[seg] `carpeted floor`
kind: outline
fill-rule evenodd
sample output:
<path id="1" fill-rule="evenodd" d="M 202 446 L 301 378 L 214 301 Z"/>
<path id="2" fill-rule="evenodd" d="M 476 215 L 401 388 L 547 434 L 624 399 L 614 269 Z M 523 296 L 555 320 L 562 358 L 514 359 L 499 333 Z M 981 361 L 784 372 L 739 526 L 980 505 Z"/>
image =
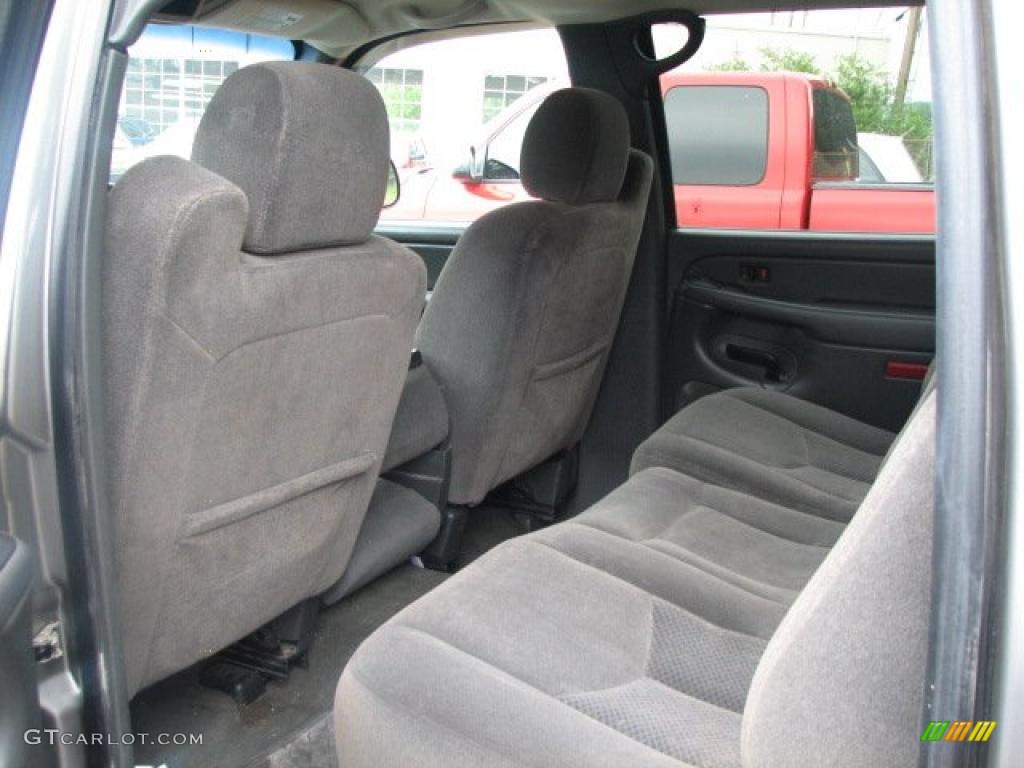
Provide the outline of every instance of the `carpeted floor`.
<path id="1" fill-rule="evenodd" d="M 241 768 L 252 764 L 290 741 L 332 710 L 334 691 L 343 668 L 361 641 L 399 610 L 444 580 L 445 574 L 404 565 L 321 613 L 307 668 L 295 668 L 286 681 L 270 681 L 265 694 L 248 706 L 239 708 L 228 695 L 199 686 L 197 668 L 191 668 L 138 694 L 131 708 L 135 732 L 194 733 L 203 735 L 202 745 L 180 747 L 149 745 L 136 748 L 135 763 L 202 768 Z"/>
<path id="2" fill-rule="evenodd" d="M 250 768 L 338 768 L 338 761 L 334 739 L 332 714 L 329 712 L 324 714 L 308 728 L 297 735 L 289 742 L 264 758 L 258 760 L 252 764 Z"/>
<path id="3" fill-rule="evenodd" d="M 527 529 L 523 522 L 510 509 L 492 505 L 482 505 L 470 511 L 467 521 L 467 526 L 461 548 L 458 566 L 464 567 L 490 549 L 506 540 L 526 533 Z"/>
<path id="4" fill-rule="evenodd" d="M 144 745 L 136 747 L 135 763 L 200 768 L 336 768 L 331 712 L 336 685 L 345 665 L 360 643 L 387 619 L 447 578 L 447 574 L 405 566 L 398 568 L 321 613 L 307 668 L 295 668 L 286 681 L 270 681 L 265 694 L 248 706 L 239 708 L 228 695 L 199 686 L 197 668 L 191 668 L 140 693 L 131 705 L 135 732 L 203 734 L 203 745 L 175 746 Z M 525 532 L 511 511 L 491 506 L 481 506 L 470 513 L 459 565 L 465 565 L 504 540 Z"/>

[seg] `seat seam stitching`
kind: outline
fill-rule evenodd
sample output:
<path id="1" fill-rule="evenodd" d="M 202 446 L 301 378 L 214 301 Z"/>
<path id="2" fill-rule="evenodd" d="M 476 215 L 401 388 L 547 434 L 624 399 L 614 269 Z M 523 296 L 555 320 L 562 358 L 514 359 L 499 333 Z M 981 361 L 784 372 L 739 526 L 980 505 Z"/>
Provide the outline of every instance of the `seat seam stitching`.
<path id="1" fill-rule="evenodd" d="M 645 676 L 636 680 L 616 686 L 590 691 L 584 691 L 579 694 L 571 694 L 574 695 L 583 695 L 607 693 L 640 682 L 647 681 L 662 688 L 672 693 L 693 701 L 700 703 L 742 719 L 742 713 L 713 703 L 697 696 L 692 695 L 671 686 L 649 675 Z M 568 702 L 562 702 L 571 705 Z M 563 701 L 560 697 L 558 700 Z M 620 730 L 616 732 L 622 733 Z M 654 749 L 652 746 L 648 748 Z M 597 722 L 602 722 L 598 719 Z"/>
<path id="2" fill-rule="evenodd" d="M 685 517 L 693 514 L 701 509 L 715 513 L 753 529 L 798 545 L 819 547 L 828 549 L 835 545 L 809 544 L 791 539 L 755 525 L 719 508 L 706 500 L 706 490 L 710 487 L 714 487 L 746 496 L 771 505 L 785 511 L 816 520 L 839 523 L 831 519 L 780 504 L 716 483 L 710 483 L 697 478 L 677 472 L 666 467 L 656 467 L 656 469 L 666 470 L 676 476 L 688 477 L 697 484 L 694 508 L 684 511 L 682 515 L 664 525 L 656 535 L 634 541 L 648 541 L 659 537 L 667 539 L 669 532 Z M 677 481 L 677 477 L 666 476 L 666 479 L 681 487 L 684 493 L 692 491 Z"/>
<path id="3" fill-rule="evenodd" d="M 752 590 L 701 565 L 708 562 L 695 553 L 682 547 L 676 547 L 681 551 L 689 553 L 701 561 L 694 562 L 678 556 L 671 552 L 662 550 L 650 545 L 647 540 L 628 539 L 617 534 L 588 524 L 577 523 L 593 530 L 670 558 L 677 562 L 690 567 L 711 578 L 729 587 L 735 588 L 752 597 L 766 601 L 787 609 L 790 604 Z M 687 609 L 662 597 L 646 592 L 653 597 L 699 618 L 726 631 L 733 631 L 748 634 L 739 630 L 733 630 L 710 621 Z M 549 544 L 544 545 L 574 561 L 603 573 L 609 573 L 604 570 L 562 552 Z M 641 587 L 613 574 L 607 574 L 643 591 Z M 792 592 L 787 588 L 764 584 L 765 586 Z M 742 577 L 760 583 L 765 583 L 749 577 Z M 758 635 L 748 635 L 754 638 Z"/>
<path id="4" fill-rule="evenodd" d="M 304 326 L 275 333 L 247 340 L 228 350 L 220 357 L 216 357 L 207 353 L 214 362 L 219 363 L 225 360 L 233 354 L 254 345 L 295 334 L 332 328 L 336 326 L 367 320 L 387 319 L 394 322 L 400 315 L 393 315 L 385 313 L 369 313 L 334 320 L 324 323 Z M 166 318 L 188 336 L 190 340 L 202 349 L 199 342 L 185 329 L 172 318 L 166 315 Z"/>
<path id="5" fill-rule="evenodd" d="M 818 469 L 838 477 L 859 482 L 865 482 L 858 478 L 843 474 L 823 466 L 806 461 L 801 463 L 785 464 L 770 464 L 748 455 L 743 454 L 736 450 L 697 436 L 683 433 L 672 433 L 671 438 L 678 441 L 692 441 L 738 457 L 769 469 L 796 470 L 807 468 Z M 882 458 L 871 454 L 865 455 L 875 458 Z M 806 436 L 800 435 L 801 439 L 806 441 Z M 807 452 L 805 443 L 805 453 Z"/>
<path id="6" fill-rule="evenodd" d="M 677 556 L 673 552 L 658 548 L 645 541 L 638 543 L 642 546 L 691 566 L 721 581 L 741 589 L 749 594 L 768 600 L 781 606 L 788 608 L 790 604 L 774 598 L 766 596 L 747 588 L 741 584 L 721 576 L 714 570 L 705 566 L 717 567 L 742 579 L 748 580 L 772 589 L 796 593 L 800 591 L 787 587 L 774 585 L 754 577 L 742 575 L 725 566 L 719 565 L 703 557 L 694 551 L 668 541 L 662 540 L 667 547 L 690 555 L 696 558 L 696 562 Z"/>
<path id="7" fill-rule="evenodd" d="M 664 555 L 693 568 L 727 586 L 735 588 L 750 596 L 787 608 L 787 604 L 778 601 L 751 591 L 742 586 L 727 580 L 696 565 L 676 557 L 670 553 L 662 552 L 641 542 L 625 538 L 588 524 L 582 523 L 571 523 L 586 527 L 622 541 L 636 545 Z M 542 546 L 563 557 L 588 569 L 605 575 L 653 599 L 657 599 L 695 616 L 696 614 L 680 605 L 647 591 L 641 587 L 617 575 L 604 570 L 560 550 L 551 543 L 534 538 L 531 543 Z M 749 634 L 738 630 L 730 630 L 726 627 L 704 619 L 714 626 L 720 627 L 724 630 L 740 632 L 742 634 Z"/>
<path id="8" fill-rule="evenodd" d="M 769 416 L 773 419 L 792 426 L 802 431 L 808 432 L 836 444 L 857 452 L 880 458 L 885 454 L 878 454 L 873 451 L 861 448 L 849 442 L 839 439 L 816 427 L 809 426 L 779 412 L 773 410 L 760 403 L 754 403 L 737 396 L 733 393 L 727 390 L 722 394 L 727 396 L 732 401 Z M 800 401 L 812 405 L 817 405 L 808 401 Z M 897 435 L 890 433 L 886 434 L 891 434 L 894 440 Z"/>
<path id="9" fill-rule="evenodd" d="M 758 527 L 719 509 L 705 504 L 700 504 L 685 514 L 691 515 L 699 511 L 705 511 L 720 515 L 737 524 L 752 531 L 764 534 L 780 541 L 802 547 L 811 547 L 817 549 L 830 550 L 833 545 L 823 545 L 801 542 L 789 538 Z M 675 527 L 675 522 L 668 525 L 656 535 L 637 540 L 641 543 L 645 543 L 657 540 L 661 540 L 687 550 L 688 548 L 669 539 L 667 535 L 670 530 Z"/>
<path id="10" fill-rule="evenodd" d="M 868 482 L 839 473 L 825 468 L 807 464 L 799 465 L 770 465 L 702 439 L 687 435 L 677 435 L 676 440 L 688 440 L 734 456 L 742 461 L 749 462 L 764 470 L 769 474 L 776 470 L 798 470 L 804 468 L 817 469 L 839 478 L 868 485 Z M 837 499 L 857 504 L 861 502 L 821 488 L 797 476 L 786 473 L 786 477 L 801 485 Z M 658 450 L 641 446 L 642 455 L 663 461 L 686 461 L 682 457 L 670 455 Z M 708 475 L 715 478 L 714 484 L 729 484 L 727 476 L 708 467 L 691 462 L 687 465 L 698 467 Z"/>

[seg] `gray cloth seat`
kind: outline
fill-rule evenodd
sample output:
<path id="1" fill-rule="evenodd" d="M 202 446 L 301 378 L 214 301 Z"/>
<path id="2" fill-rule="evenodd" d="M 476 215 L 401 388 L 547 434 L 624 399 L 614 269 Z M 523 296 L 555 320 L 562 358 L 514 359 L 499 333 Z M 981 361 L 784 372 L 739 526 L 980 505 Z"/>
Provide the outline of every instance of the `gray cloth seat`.
<path id="1" fill-rule="evenodd" d="M 369 766 L 728 766 L 916 765 L 928 637 L 934 464 L 935 394 L 930 393 L 899 436 L 853 520 L 846 526 L 660 468 L 639 471 L 621 488 L 573 520 L 503 544 L 394 617 L 362 645 L 342 675 L 334 706 L 339 763 L 350 768 Z M 733 536 L 736 557 L 715 557 L 714 526 L 742 520 L 759 533 Z M 794 550 L 766 545 L 768 536 L 822 549 L 821 557 L 797 557 L 799 569 L 788 570 Z M 680 552 L 709 555 L 714 567 Z"/>
<path id="2" fill-rule="evenodd" d="M 382 466 L 383 473 L 422 455 L 441 444 L 449 434 L 449 417 L 441 389 L 425 365 L 419 364 L 409 370 L 403 387 Z"/>
<path id="3" fill-rule="evenodd" d="M 670 570 L 676 560 L 757 595 L 788 607 L 842 534 L 846 525 L 768 502 L 746 493 L 710 484 L 665 468 L 650 468 L 640 472 L 597 505 L 574 519 L 568 547 L 581 538 L 580 525 L 620 539 L 601 567 L 617 573 L 620 566 L 614 561 L 628 549 L 633 553 L 631 559 L 660 562 L 662 568 Z M 557 525 L 547 535 L 559 536 Z"/>
<path id="4" fill-rule="evenodd" d="M 685 407 L 638 447 L 632 460 L 631 473 L 656 466 L 675 469 L 706 481 L 732 487 L 790 507 L 841 522 L 849 521 L 872 484 L 896 435 L 811 403 L 776 391 L 753 388 L 735 388 L 705 396 Z"/>
<path id="5" fill-rule="evenodd" d="M 417 343 L 425 363 L 443 391 L 451 423 L 452 474 L 448 498 L 455 504 L 478 504 L 491 489 L 578 442 L 589 419 L 617 326 L 646 211 L 653 165 L 649 157 L 630 148 L 628 122 L 623 107 L 613 98 L 595 90 L 572 88 L 554 92 L 541 105 L 527 128 L 522 149 L 521 176 L 525 189 L 540 200 L 506 206 L 477 220 L 461 237 L 441 273 L 419 328 Z"/>
<path id="6" fill-rule="evenodd" d="M 211 100 L 196 135 L 191 162 L 172 157 L 150 158 L 128 171 L 110 193 L 106 256 L 102 275 L 104 352 L 111 497 L 116 534 L 120 611 L 128 685 L 133 692 L 229 644 L 337 581 L 345 569 L 379 471 L 425 295 L 425 268 L 414 252 L 372 234 L 384 196 L 389 152 L 386 111 L 376 88 L 354 73 L 316 63 L 255 64 L 229 76 Z"/>
<path id="7" fill-rule="evenodd" d="M 354 592 L 404 561 L 412 554 L 422 551 L 438 533 L 441 519 L 439 510 L 416 492 L 383 478 L 379 478 L 365 515 L 347 567 L 341 579 L 322 595 L 324 604 L 331 604 Z"/>
<path id="8" fill-rule="evenodd" d="M 632 459 L 631 474 L 650 467 L 668 467 L 709 482 L 754 494 L 762 499 L 842 523 L 848 522 L 866 494 L 894 440 L 896 435 L 823 407 L 774 390 L 751 388 L 734 388 L 703 397 L 681 410 L 638 447 Z M 933 359 L 922 385 L 918 406 L 935 385 L 935 363 Z"/>
<path id="9" fill-rule="evenodd" d="M 348 595 L 424 550 L 437 535 L 441 524 L 441 510 L 417 492 L 381 477 L 378 481 L 362 524 L 347 567 L 341 579 L 320 597 L 329 606 Z M 410 367 L 404 383 L 380 471 L 385 473 L 423 455 L 443 442 L 448 435 L 448 415 L 440 388 L 423 364 Z"/>

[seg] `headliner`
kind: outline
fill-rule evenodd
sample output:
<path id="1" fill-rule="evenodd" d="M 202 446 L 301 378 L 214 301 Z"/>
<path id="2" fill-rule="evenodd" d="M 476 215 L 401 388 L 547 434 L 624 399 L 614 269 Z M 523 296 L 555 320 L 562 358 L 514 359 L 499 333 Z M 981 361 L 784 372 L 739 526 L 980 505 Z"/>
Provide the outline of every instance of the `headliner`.
<path id="1" fill-rule="evenodd" d="M 445 29 L 462 25 L 501 22 L 523 22 L 547 25 L 603 22 L 651 11 L 672 8 L 686 9 L 702 15 L 733 13 L 861 7 L 905 6 L 915 3 L 886 0 L 272 0 L 194 0 L 195 13 L 191 16 L 159 14 L 161 20 L 228 28 L 258 34 L 272 34 L 291 39 L 303 39 L 330 55 L 340 58 L 366 43 L 393 35 L 421 30 Z M 139 33 L 146 18 L 167 4 L 167 0 L 121 0 L 112 40 L 126 42 Z M 276 13 L 278 28 L 273 28 Z"/>

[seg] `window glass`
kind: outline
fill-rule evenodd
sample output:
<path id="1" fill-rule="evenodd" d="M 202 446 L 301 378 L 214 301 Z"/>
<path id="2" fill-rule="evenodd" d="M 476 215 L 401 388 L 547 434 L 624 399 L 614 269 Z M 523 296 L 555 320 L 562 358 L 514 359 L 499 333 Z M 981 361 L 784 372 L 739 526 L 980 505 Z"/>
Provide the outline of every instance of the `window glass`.
<path id="1" fill-rule="evenodd" d="M 488 179 L 501 180 L 519 180 L 520 157 L 521 149 L 527 126 L 540 105 L 538 101 L 514 116 L 510 122 L 502 125 L 488 145 L 484 177 Z"/>
<path id="2" fill-rule="evenodd" d="M 768 144 L 768 97 L 763 88 L 734 86 L 677 86 L 668 91 L 665 98 L 666 122 L 674 128 L 668 133 L 673 176 L 676 183 L 699 185 L 749 185 L 758 183 L 764 175 Z"/>
<path id="3" fill-rule="evenodd" d="M 382 211 L 382 219 L 466 222 L 507 203 L 529 199 L 519 181 L 520 150 L 528 122 L 547 93 L 569 84 L 564 52 L 556 30 L 541 29 L 453 38 L 409 47 L 376 61 L 365 74 L 380 89 L 388 109 L 391 132 L 391 153 L 401 181 L 401 195 L 396 205 Z"/>
<path id="4" fill-rule="evenodd" d="M 885 232 L 933 232 L 935 219 L 933 142 L 926 12 L 920 7 L 798 11 L 708 16 L 704 42 L 694 59 L 661 77 L 679 226 L 746 228 L 820 229 Z M 756 110 L 754 89 L 760 87 L 764 98 Z M 807 110 L 798 108 L 801 90 L 806 93 Z"/>
<path id="5" fill-rule="evenodd" d="M 484 81 L 483 110 L 483 120 L 487 121 L 493 118 L 532 88 L 547 82 L 548 78 L 544 76 L 506 75 L 486 75 Z"/>
<path id="6" fill-rule="evenodd" d="M 826 87 L 814 87 L 812 91 L 813 142 L 812 180 L 858 180 L 859 155 L 856 124 L 849 97 L 839 89 Z"/>
<path id="7" fill-rule="evenodd" d="M 392 127 L 401 132 L 414 132 L 419 130 L 422 112 L 423 74 L 421 69 L 385 68 L 372 68 L 367 74 L 368 79 L 378 87 L 385 102 L 389 114 Z"/>
<path id="8" fill-rule="evenodd" d="M 203 112 L 221 82 L 240 67 L 265 60 L 285 60 L 294 58 L 294 46 L 290 41 L 235 32 L 182 26 L 150 25 L 129 51 L 129 60 L 120 103 L 114 141 L 110 178 L 113 183 L 130 167 L 147 157 L 162 155 L 190 156 L 192 140 Z"/>

